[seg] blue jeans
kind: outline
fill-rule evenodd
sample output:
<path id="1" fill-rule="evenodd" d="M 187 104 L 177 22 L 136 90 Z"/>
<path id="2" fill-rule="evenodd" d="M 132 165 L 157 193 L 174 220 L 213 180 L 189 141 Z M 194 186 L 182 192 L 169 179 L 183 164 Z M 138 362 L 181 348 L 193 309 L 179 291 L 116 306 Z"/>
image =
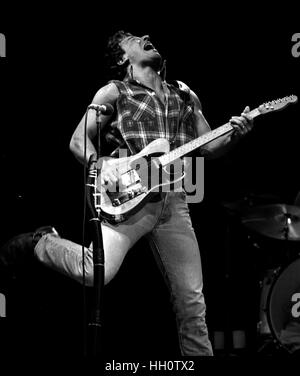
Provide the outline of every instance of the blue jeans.
<path id="1" fill-rule="evenodd" d="M 147 203 L 142 209 L 127 220 L 117 225 L 102 223 L 102 228 L 105 262 L 105 283 L 109 282 L 117 273 L 127 252 L 142 236 L 147 235 L 157 262 L 162 272 L 170 291 L 178 329 L 179 343 L 182 355 L 189 356 L 212 356 L 212 348 L 208 336 L 208 332 L 205 319 L 206 306 L 202 290 L 203 284 L 201 261 L 197 240 L 191 222 L 185 192 L 170 192 L 160 201 Z M 83 266 L 82 257 L 82 246 L 70 241 L 51 234 L 46 234 L 39 241 L 35 248 L 36 257 L 48 266 L 81 282 Z M 85 249 L 85 278 L 88 285 L 93 285 L 93 267 L 92 246 Z"/>

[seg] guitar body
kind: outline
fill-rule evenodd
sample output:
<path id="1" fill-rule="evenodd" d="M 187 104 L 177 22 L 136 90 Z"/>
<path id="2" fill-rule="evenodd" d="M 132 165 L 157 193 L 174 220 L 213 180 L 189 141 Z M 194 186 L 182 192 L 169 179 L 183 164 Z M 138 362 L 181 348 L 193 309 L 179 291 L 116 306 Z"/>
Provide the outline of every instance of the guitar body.
<path id="1" fill-rule="evenodd" d="M 118 182 L 108 189 L 101 184 L 100 174 L 97 179 L 97 188 L 100 195 L 100 200 L 101 216 L 111 223 L 120 223 L 139 210 L 155 195 L 159 192 L 167 192 L 174 189 L 174 184 L 182 180 L 184 176 L 181 159 L 176 161 L 170 166 L 162 166 L 158 158 L 170 151 L 170 144 L 166 139 L 160 138 L 152 142 L 148 145 L 139 153 L 133 156 L 120 158 L 116 158 L 104 157 L 99 159 L 97 165 L 103 167 L 108 164 L 112 168 L 117 170 L 118 178 Z"/>

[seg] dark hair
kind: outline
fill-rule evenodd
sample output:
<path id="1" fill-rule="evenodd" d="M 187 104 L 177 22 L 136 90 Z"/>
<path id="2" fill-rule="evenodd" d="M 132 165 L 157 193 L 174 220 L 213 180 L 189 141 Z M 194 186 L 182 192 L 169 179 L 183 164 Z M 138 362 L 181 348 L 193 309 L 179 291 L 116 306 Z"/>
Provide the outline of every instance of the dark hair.
<path id="1" fill-rule="evenodd" d="M 122 58 L 124 52 L 120 46 L 120 42 L 125 38 L 133 34 L 126 32 L 122 30 L 120 30 L 110 37 L 109 37 L 105 53 L 106 63 L 111 71 L 113 71 L 114 74 L 118 76 L 124 75 L 128 64 L 124 64 L 120 65 L 118 63 Z"/>

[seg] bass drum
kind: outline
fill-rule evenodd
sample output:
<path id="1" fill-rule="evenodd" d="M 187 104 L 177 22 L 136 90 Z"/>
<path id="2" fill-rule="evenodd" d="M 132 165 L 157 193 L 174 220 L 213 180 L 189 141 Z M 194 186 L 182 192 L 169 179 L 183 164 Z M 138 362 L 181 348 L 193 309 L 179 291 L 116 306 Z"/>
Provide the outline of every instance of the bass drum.
<path id="1" fill-rule="evenodd" d="M 298 258 L 280 271 L 273 283 L 268 294 L 267 305 L 267 317 L 270 329 L 272 334 L 279 345 L 290 353 L 292 353 L 300 351 L 300 258 Z"/>

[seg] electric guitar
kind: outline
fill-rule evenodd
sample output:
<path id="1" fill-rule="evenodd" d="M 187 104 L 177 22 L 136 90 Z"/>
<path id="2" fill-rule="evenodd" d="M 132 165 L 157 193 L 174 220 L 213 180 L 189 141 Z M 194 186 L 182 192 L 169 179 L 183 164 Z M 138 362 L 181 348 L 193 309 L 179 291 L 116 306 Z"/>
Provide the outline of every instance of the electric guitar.
<path id="1" fill-rule="evenodd" d="M 170 145 L 167 139 L 161 138 L 157 139 L 150 143 L 140 152 L 133 156 L 120 158 L 102 157 L 98 159 L 97 166 L 100 169 L 107 164 L 112 168 L 116 169 L 118 177 L 117 183 L 108 189 L 105 185 L 101 184 L 100 175 L 94 175 L 95 179 L 94 192 L 94 204 L 98 213 L 109 222 L 114 224 L 122 222 L 138 211 L 158 192 L 166 192 L 171 190 L 172 185 L 179 182 L 184 178 L 185 174 L 181 158 L 196 149 L 225 134 L 233 130 L 231 123 L 227 123 L 171 151 L 170 150 Z M 249 112 L 249 115 L 253 118 L 263 114 L 283 109 L 289 104 L 298 102 L 297 96 L 292 95 L 280 99 L 268 102 Z"/>

